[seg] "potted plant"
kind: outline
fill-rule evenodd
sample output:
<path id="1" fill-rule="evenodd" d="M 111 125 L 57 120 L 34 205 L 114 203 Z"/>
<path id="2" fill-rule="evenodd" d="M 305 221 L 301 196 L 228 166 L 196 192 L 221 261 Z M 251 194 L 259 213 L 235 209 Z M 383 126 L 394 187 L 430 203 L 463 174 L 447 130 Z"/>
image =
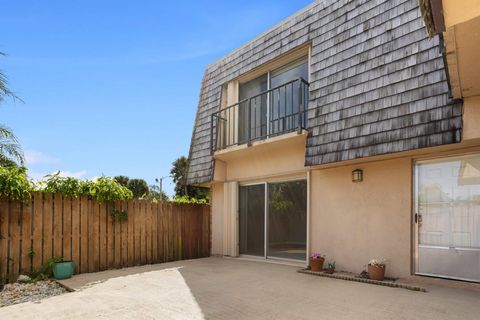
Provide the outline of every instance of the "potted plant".
<path id="1" fill-rule="evenodd" d="M 331 261 L 327 263 L 327 268 L 324 269 L 324 272 L 329 274 L 333 274 L 335 271 L 336 263 L 335 261 Z"/>
<path id="2" fill-rule="evenodd" d="M 75 265 L 73 261 L 68 260 L 64 260 L 62 256 L 54 262 L 52 268 L 53 274 L 55 279 L 61 280 L 62 279 L 66 279 L 72 277 L 73 274 L 75 269 Z"/>
<path id="3" fill-rule="evenodd" d="M 373 259 L 369 261 L 368 266 L 368 275 L 370 279 L 375 280 L 382 281 L 384 280 L 385 270 L 385 259 Z"/>
<path id="4" fill-rule="evenodd" d="M 315 272 L 319 272 L 322 271 L 324 262 L 325 260 L 325 256 L 319 253 L 312 253 L 310 256 L 309 263 L 311 271 Z"/>

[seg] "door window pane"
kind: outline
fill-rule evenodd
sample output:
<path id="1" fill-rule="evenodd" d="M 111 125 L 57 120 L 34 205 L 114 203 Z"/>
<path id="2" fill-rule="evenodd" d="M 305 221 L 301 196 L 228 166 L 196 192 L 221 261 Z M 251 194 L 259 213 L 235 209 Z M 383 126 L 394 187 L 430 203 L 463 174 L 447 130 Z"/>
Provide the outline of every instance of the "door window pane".
<path id="1" fill-rule="evenodd" d="M 262 185 L 240 186 L 239 205 L 239 224 L 240 254 L 254 255 L 259 256 L 264 256 L 265 212 L 265 186 L 263 183 Z"/>
<path id="2" fill-rule="evenodd" d="M 268 184 L 268 256 L 274 257 L 303 260 L 306 260 L 306 247 L 307 193 L 307 184 L 305 180 L 295 181 L 277 183 Z"/>

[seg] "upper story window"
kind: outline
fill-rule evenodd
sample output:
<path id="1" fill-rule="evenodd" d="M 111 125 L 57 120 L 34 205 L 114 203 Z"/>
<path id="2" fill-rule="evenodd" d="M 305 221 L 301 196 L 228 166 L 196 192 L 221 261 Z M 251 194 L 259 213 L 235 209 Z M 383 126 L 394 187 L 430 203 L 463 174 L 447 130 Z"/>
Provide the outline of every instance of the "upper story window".
<path id="1" fill-rule="evenodd" d="M 305 108 L 308 95 L 308 57 L 303 57 L 278 68 L 266 72 L 251 80 L 238 83 L 238 103 L 224 108 L 212 116 L 212 147 L 213 151 L 227 148 L 234 145 L 250 143 L 304 128 L 306 120 Z"/>

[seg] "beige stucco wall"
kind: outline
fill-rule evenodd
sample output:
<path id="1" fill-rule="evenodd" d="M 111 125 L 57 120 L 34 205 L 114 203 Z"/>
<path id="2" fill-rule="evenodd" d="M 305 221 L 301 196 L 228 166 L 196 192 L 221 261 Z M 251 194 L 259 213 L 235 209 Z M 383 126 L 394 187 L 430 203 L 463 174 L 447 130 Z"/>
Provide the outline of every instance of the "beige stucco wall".
<path id="1" fill-rule="evenodd" d="M 336 260 L 338 270 L 345 270 L 360 273 L 371 258 L 388 258 L 387 275 L 406 276 L 410 275 L 411 258 L 410 254 L 411 250 L 412 167 L 410 159 L 406 159 L 390 160 L 354 166 L 346 166 L 321 170 L 311 170 L 311 215 L 310 220 L 311 252 L 320 252 L 326 255 L 326 260 Z M 351 181 L 352 170 L 359 168 L 363 169 L 364 181 L 356 184 Z"/>
<path id="2" fill-rule="evenodd" d="M 211 201 L 212 223 L 211 221 L 212 234 L 211 255 L 223 255 L 223 229 L 224 221 L 223 217 L 224 197 L 224 187 L 223 183 L 214 183 L 211 187 Z"/>
<path id="3" fill-rule="evenodd" d="M 269 177 L 281 175 L 288 175 L 300 172 L 306 172 L 305 166 L 304 168 L 306 135 L 297 136 L 294 132 L 292 137 L 276 143 L 267 143 L 260 146 L 249 147 L 245 151 L 238 154 L 228 162 L 226 169 L 226 177 L 227 181 L 252 181 Z"/>
<path id="4" fill-rule="evenodd" d="M 480 139 L 480 96 L 474 96 L 472 97 L 468 97 L 464 99 L 464 104 L 463 127 L 463 141 L 476 139 Z"/>
<path id="5" fill-rule="evenodd" d="M 480 15 L 480 0 L 442 0 L 443 8 L 443 13 L 445 21 L 445 25 L 447 28 L 459 23 L 461 23 L 476 17 Z"/>

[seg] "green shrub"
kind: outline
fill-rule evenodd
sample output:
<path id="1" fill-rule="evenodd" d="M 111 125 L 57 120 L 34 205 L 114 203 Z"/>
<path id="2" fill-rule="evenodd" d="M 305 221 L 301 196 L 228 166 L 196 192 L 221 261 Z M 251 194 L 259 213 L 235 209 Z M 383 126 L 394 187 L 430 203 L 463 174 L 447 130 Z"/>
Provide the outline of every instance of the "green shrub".
<path id="1" fill-rule="evenodd" d="M 133 198 L 133 193 L 127 188 L 119 184 L 114 178 L 106 177 L 100 177 L 94 182 L 88 181 L 84 187 L 89 189 L 89 195 L 96 198 L 100 202 L 112 201 L 123 200 L 128 200 Z"/>
<path id="2" fill-rule="evenodd" d="M 173 203 L 186 204 L 208 204 L 208 199 L 206 198 L 199 199 L 191 197 L 186 196 L 182 196 L 180 197 L 175 197 L 169 201 Z"/>
<path id="3" fill-rule="evenodd" d="M 103 177 L 99 178 L 95 181 L 89 180 L 81 180 L 71 177 L 61 177 L 59 171 L 57 173 L 45 176 L 46 180 L 40 182 L 41 190 L 42 192 L 60 193 L 66 196 L 73 197 L 75 198 L 83 195 L 90 196 L 100 202 L 123 200 L 127 200 L 132 198 L 132 192 L 128 189 L 120 184 L 115 179 L 108 177 Z"/>
<path id="4" fill-rule="evenodd" d="M 7 167 L 0 166 L 0 197 L 4 198 L 8 198 L 12 200 L 25 201 L 31 198 L 31 193 L 34 189 L 33 183 L 28 179 L 26 174 L 27 168 L 23 166 L 19 167 L 11 166 Z"/>
<path id="5" fill-rule="evenodd" d="M 47 192 L 56 193 L 60 193 L 66 196 L 76 198 L 81 195 L 86 193 L 82 193 L 82 181 L 72 177 L 60 177 L 60 171 L 57 171 L 56 173 L 44 176 L 46 179 L 40 183 L 44 186 L 43 187 L 42 191 Z"/>
<path id="6" fill-rule="evenodd" d="M 132 199 L 133 194 L 129 189 L 117 182 L 114 178 L 106 177 L 99 178 L 95 181 L 87 180 L 83 181 L 72 177 L 61 177 L 59 172 L 45 176 L 45 180 L 39 181 L 37 190 L 50 193 L 60 193 L 68 197 L 76 198 L 83 195 L 90 196 L 100 202 L 119 201 Z M 31 193 L 37 189 L 32 181 L 27 178 L 27 167 L 4 166 L 0 166 L 0 197 L 4 198 L 8 198 L 12 200 L 25 201 L 31 198 Z"/>

